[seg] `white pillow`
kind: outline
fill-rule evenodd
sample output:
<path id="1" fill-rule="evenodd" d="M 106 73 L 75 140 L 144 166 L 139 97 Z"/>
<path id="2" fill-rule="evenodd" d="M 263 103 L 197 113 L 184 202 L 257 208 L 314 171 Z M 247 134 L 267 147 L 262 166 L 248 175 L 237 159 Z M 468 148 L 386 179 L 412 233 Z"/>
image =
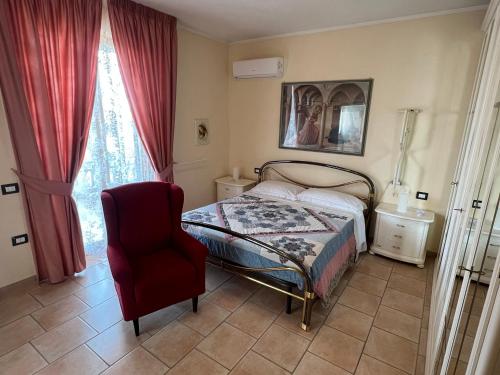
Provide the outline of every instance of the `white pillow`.
<path id="1" fill-rule="evenodd" d="M 310 188 L 297 195 L 297 200 L 323 206 L 323 207 L 345 209 L 352 211 L 362 211 L 367 208 L 367 205 L 360 199 L 352 195 L 345 193 L 328 189 L 314 188 Z"/>
<path id="2" fill-rule="evenodd" d="M 252 189 L 249 192 L 262 194 L 284 199 L 293 200 L 297 200 L 297 195 L 305 190 L 305 189 L 297 185 L 290 183 L 282 181 L 263 181 L 257 185 Z"/>

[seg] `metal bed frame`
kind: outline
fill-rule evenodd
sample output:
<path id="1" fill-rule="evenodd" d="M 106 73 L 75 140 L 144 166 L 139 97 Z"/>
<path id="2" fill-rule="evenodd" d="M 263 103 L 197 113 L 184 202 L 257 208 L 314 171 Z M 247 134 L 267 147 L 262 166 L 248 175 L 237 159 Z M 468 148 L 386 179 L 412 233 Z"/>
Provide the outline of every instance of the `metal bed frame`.
<path id="1" fill-rule="evenodd" d="M 301 328 L 306 331 L 310 330 L 312 307 L 318 298 L 314 293 L 312 280 L 301 261 L 289 254 L 275 247 L 249 236 L 221 227 L 205 223 L 186 220 L 182 220 L 183 224 L 201 227 L 227 234 L 261 247 L 270 252 L 277 254 L 293 264 L 295 266 L 281 266 L 261 268 L 247 267 L 229 261 L 219 257 L 209 256 L 206 261 L 233 273 L 287 295 L 286 313 L 291 314 L 291 302 L 293 297 L 302 302 L 302 309 Z M 313 188 L 337 188 L 357 184 L 364 184 L 368 189 L 367 196 L 357 196 L 367 202 L 367 208 L 364 213 L 365 214 L 366 230 L 368 234 L 374 204 L 375 188 L 372 180 L 363 173 L 331 164 L 310 161 L 292 160 L 275 160 L 264 163 L 260 168 L 256 168 L 254 172 L 258 174 L 258 182 L 264 181 L 266 172 L 271 171 L 286 181 L 305 187 Z M 361 178 L 342 183 L 329 185 L 311 185 L 288 177 L 282 172 L 273 167 L 281 164 L 292 164 L 318 166 L 353 174 Z M 298 290 L 294 292 L 295 284 L 267 274 L 273 271 L 291 271 L 299 274 L 303 280 L 303 291 Z"/>

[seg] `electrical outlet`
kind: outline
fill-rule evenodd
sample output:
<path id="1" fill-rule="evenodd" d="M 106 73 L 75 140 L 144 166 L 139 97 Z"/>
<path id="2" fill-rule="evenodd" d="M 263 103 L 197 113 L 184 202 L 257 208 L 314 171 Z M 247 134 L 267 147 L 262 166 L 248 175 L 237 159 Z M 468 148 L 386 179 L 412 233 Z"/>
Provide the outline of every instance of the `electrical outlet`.
<path id="1" fill-rule="evenodd" d="M 12 246 L 16 246 L 27 243 L 28 241 L 28 234 L 22 234 L 20 235 L 14 236 L 11 238 L 12 244 Z"/>
<path id="2" fill-rule="evenodd" d="M 423 200 L 427 200 L 428 198 L 428 194 L 427 192 L 423 192 L 417 191 L 416 195 L 416 199 Z"/>
<path id="3" fill-rule="evenodd" d="M 19 187 L 18 183 L 12 183 L 8 184 L 5 184 L 1 185 L 1 189 L 2 195 L 6 195 L 18 193 L 19 191 Z"/>

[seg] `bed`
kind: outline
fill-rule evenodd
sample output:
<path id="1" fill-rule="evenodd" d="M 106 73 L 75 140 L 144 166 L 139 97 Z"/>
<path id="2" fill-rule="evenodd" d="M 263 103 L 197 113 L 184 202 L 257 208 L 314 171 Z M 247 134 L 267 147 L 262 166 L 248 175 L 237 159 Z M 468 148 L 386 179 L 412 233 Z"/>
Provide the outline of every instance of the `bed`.
<path id="1" fill-rule="evenodd" d="M 326 305 L 330 303 L 333 291 L 344 273 L 356 260 L 360 252 L 367 249 L 366 235 L 370 222 L 373 209 L 374 186 L 370 178 L 359 172 L 338 166 L 316 162 L 293 160 L 268 161 L 256 170 L 259 186 L 239 196 L 183 213 L 183 224 L 185 229 L 209 248 L 209 262 L 287 295 L 287 313 L 291 312 L 291 298 L 299 299 L 303 303 L 301 326 L 306 331 L 310 329 L 312 305 L 319 300 Z M 348 189 L 355 190 L 353 194 L 363 201 L 363 209 L 352 210 L 343 206 L 320 204 L 324 201 L 308 200 L 309 192 L 318 191 L 345 191 Z M 318 168 L 342 174 L 342 181 L 335 179 L 335 183 L 311 184 L 290 177 L 291 166 L 307 168 L 313 175 Z M 259 187 L 274 179 L 298 187 L 307 193 L 295 195 L 287 191 L 283 197 Z"/>

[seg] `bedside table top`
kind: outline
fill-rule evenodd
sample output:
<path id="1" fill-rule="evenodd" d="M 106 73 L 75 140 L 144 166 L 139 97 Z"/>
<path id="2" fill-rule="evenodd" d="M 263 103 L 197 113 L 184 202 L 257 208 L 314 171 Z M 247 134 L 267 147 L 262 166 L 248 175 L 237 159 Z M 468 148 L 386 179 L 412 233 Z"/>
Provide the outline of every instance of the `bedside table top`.
<path id="1" fill-rule="evenodd" d="M 418 215 L 417 213 L 417 209 L 410 207 L 404 213 L 397 211 L 397 204 L 381 203 L 376 207 L 375 212 L 379 213 L 400 218 L 404 219 L 430 223 L 434 222 L 434 218 L 435 216 L 434 212 L 426 210 L 419 210 L 424 214 Z"/>
<path id="2" fill-rule="evenodd" d="M 256 181 L 247 179 L 243 179 L 235 180 L 230 176 L 225 176 L 227 177 L 223 177 L 215 179 L 216 184 L 217 183 L 234 186 L 242 187 L 254 184 L 258 181 Z"/>

